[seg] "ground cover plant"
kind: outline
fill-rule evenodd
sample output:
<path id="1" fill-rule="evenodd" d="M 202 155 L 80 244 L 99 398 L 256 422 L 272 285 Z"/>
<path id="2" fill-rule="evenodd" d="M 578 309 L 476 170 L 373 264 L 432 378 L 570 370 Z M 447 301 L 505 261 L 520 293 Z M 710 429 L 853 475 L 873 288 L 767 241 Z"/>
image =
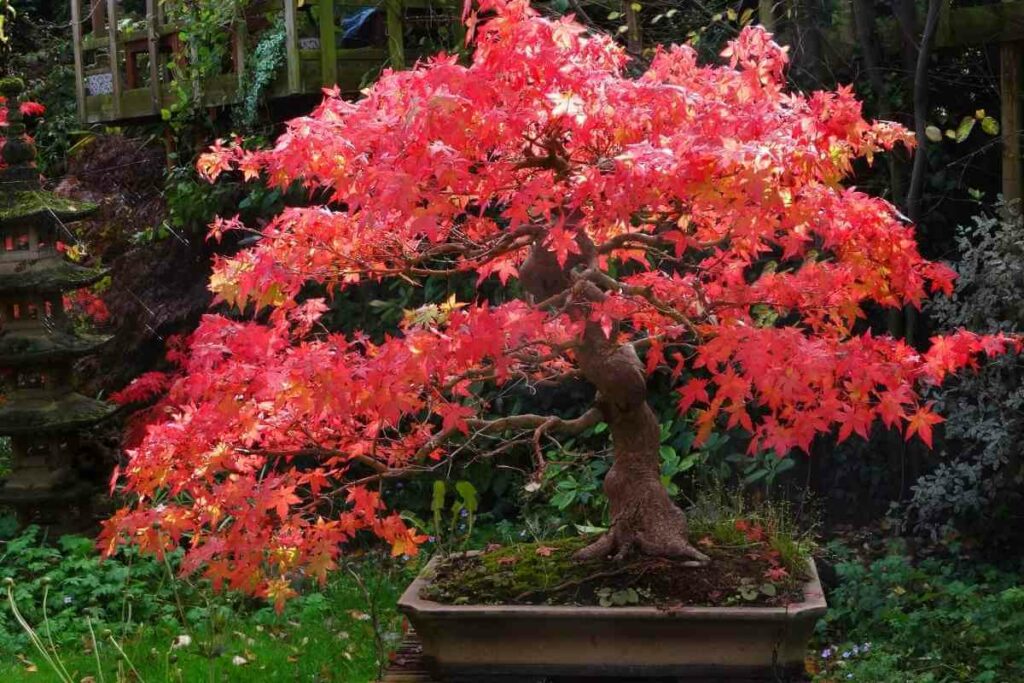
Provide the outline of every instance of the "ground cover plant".
<path id="1" fill-rule="evenodd" d="M 660 427 L 647 399 L 647 375 L 663 370 L 673 381 L 680 412 L 694 414 L 699 446 L 720 426 L 746 429 L 751 453 L 807 450 L 816 435 L 863 436 L 876 420 L 930 445 L 938 417 L 920 396 L 920 389 L 1017 343 L 1004 335 L 980 336 L 964 330 L 936 338 L 925 353 L 864 328 L 864 306 L 918 306 L 930 291 L 950 291 L 953 272 L 920 256 L 909 227 L 888 202 L 840 185 L 854 163 L 913 138 L 894 123 L 864 121 L 852 91 L 790 93 L 782 80 L 787 54 L 762 29 L 747 27 L 725 48 L 723 66 L 700 66 L 688 47 L 662 49 L 639 79 L 625 76 L 627 54 L 606 36 L 586 33 L 573 19 L 542 19 L 522 0 L 484 2 L 466 15 L 474 53 L 468 67 L 443 54 L 410 71 L 387 73 L 355 104 L 331 94 L 311 116 L 295 119 L 272 150 L 219 145 L 200 162 L 204 174 L 239 172 L 284 187 L 300 181 L 320 204 L 286 210 L 261 230 L 226 217 L 212 226 L 212 239 L 232 229 L 257 232 L 257 245 L 217 264 L 210 285 L 221 301 L 258 315 L 249 319 L 210 314 L 203 320 L 155 422 L 120 475 L 123 490 L 138 500 L 108 521 L 103 536 L 108 553 L 127 541 L 154 552 L 185 545 L 184 572 L 200 571 L 213 583 L 264 595 L 283 609 L 298 571 L 321 580 L 336 566 L 342 546 L 363 531 L 380 536 L 397 555 L 413 553 L 425 537 L 384 506 L 375 484 L 441 470 L 454 458 L 492 459 L 517 446 L 531 449 L 542 471 L 544 444 L 604 422 L 615 456 L 604 480 L 612 526 L 575 556 L 583 561 L 638 554 L 707 563 L 660 478 Z M 507 283 L 507 296 L 426 306 L 407 315 L 399 332 L 375 343 L 363 335 L 334 335 L 319 324 L 326 301 L 301 295 L 310 280 L 335 293 L 363 281 L 469 273 Z M 556 383 L 569 378 L 586 380 L 595 392 L 593 402 L 567 414 L 503 414 L 489 387 Z"/>
<path id="2" fill-rule="evenodd" d="M 879 558 L 865 559 L 840 542 L 829 547 L 838 558 L 839 585 L 829 595 L 830 609 L 821 628 L 818 651 L 809 659 L 816 681 L 861 681 L 877 683 L 931 683 L 1016 681 L 1024 679 L 1024 591 L 1020 584 L 1020 566 L 996 567 L 962 554 L 956 543 L 943 554 L 915 561 L 908 556 L 906 547 L 898 542 L 891 545 Z"/>
<path id="3" fill-rule="evenodd" d="M 205 582 L 192 582 L 178 576 L 181 553 L 171 553 L 163 560 L 128 549 L 102 561 L 92 539 L 74 535 L 48 540 L 40 529 L 33 526 L 3 542 L 0 558 L 3 608 L 0 612 L 0 681 L 137 680 L 145 681 L 250 680 L 309 680 L 351 682 L 374 680 L 401 636 L 401 619 L 393 605 L 416 568 L 370 553 L 352 561 L 322 589 L 311 589 L 279 615 L 267 604 L 237 595 L 215 594 Z"/>

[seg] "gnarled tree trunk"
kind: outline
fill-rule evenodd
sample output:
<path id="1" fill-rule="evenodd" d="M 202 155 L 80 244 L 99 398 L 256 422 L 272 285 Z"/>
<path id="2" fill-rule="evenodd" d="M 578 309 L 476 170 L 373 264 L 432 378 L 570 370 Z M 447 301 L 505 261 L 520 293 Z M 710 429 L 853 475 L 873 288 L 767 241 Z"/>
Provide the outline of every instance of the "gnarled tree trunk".
<path id="1" fill-rule="evenodd" d="M 685 558 L 696 564 L 706 563 L 710 559 L 689 543 L 687 521 L 684 513 L 670 498 L 660 479 L 660 430 L 657 418 L 648 403 L 644 367 L 632 345 L 615 342 L 614 330 L 610 340 L 598 324 L 588 321 L 576 354 L 582 374 L 598 391 L 596 403 L 609 427 L 613 442 L 614 461 L 604 480 L 604 489 L 609 501 L 612 528 L 595 542 L 578 552 L 577 559 L 594 559 L 612 556 L 618 560 L 635 553 L 672 558 Z M 593 284 L 574 280 L 570 271 L 576 265 L 594 262 L 593 246 L 585 236 L 579 238 L 581 253 L 560 267 L 552 253 L 538 243 L 520 270 L 520 281 L 535 301 L 542 301 L 566 292 L 571 286 L 576 297 L 598 302 L 606 295 Z M 587 306 L 570 304 L 569 311 L 585 317 Z"/>

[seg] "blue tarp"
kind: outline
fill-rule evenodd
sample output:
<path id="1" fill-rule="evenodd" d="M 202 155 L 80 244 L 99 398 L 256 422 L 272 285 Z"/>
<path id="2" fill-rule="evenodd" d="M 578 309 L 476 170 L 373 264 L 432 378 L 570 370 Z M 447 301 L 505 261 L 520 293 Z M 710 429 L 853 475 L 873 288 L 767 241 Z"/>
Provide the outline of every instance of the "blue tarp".
<path id="1" fill-rule="evenodd" d="M 370 18 L 379 10 L 374 7 L 367 7 L 359 10 L 345 17 L 341 20 L 340 25 L 342 36 L 342 45 L 345 46 L 354 43 L 368 43 L 369 39 Z"/>

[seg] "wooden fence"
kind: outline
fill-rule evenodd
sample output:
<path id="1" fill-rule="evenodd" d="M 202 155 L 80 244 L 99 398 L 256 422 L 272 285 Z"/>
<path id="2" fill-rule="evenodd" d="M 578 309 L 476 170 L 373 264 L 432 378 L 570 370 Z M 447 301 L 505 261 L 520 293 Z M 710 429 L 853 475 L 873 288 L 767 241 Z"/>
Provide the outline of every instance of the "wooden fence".
<path id="1" fill-rule="evenodd" d="M 250 34 L 267 27 L 267 14 L 283 15 L 285 30 L 285 65 L 267 93 L 270 98 L 318 94 L 323 87 L 339 86 L 343 92 L 354 93 L 384 65 L 401 68 L 435 46 L 428 42 L 406 46 L 405 35 L 419 26 L 423 33 L 439 26 L 447 27 L 449 37 L 455 36 L 457 16 L 452 5 L 430 0 L 311 0 L 300 5 L 298 0 L 271 0 L 260 15 L 235 22 L 227 31 L 230 49 L 222 69 L 188 85 L 196 101 L 203 107 L 217 107 L 239 102 L 250 52 Z M 196 57 L 179 35 L 189 27 L 167 20 L 164 6 L 174 0 L 145 0 L 145 17 L 122 16 L 119 0 L 71 0 L 75 83 L 79 119 L 85 123 L 111 123 L 158 117 L 179 98 L 170 85 L 176 74 L 187 73 L 188 62 Z"/>

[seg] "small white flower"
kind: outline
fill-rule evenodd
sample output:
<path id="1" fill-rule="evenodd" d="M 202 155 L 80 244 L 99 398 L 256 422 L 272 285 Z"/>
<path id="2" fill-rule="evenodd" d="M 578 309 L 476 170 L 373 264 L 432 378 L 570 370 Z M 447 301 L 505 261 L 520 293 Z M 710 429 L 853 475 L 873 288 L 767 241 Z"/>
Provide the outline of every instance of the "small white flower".
<path id="1" fill-rule="evenodd" d="M 64 596 L 63 599 L 63 603 L 66 605 L 73 603 L 74 600 L 72 596 Z"/>
<path id="2" fill-rule="evenodd" d="M 231 660 L 233 665 L 238 666 L 242 666 L 247 664 L 248 662 L 243 656 L 235 655 Z"/>
<path id="3" fill-rule="evenodd" d="M 190 636 L 186 634 L 180 634 L 174 641 L 171 645 L 171 649 L 177 649 L 189 646 L 193 642 Z"/>

